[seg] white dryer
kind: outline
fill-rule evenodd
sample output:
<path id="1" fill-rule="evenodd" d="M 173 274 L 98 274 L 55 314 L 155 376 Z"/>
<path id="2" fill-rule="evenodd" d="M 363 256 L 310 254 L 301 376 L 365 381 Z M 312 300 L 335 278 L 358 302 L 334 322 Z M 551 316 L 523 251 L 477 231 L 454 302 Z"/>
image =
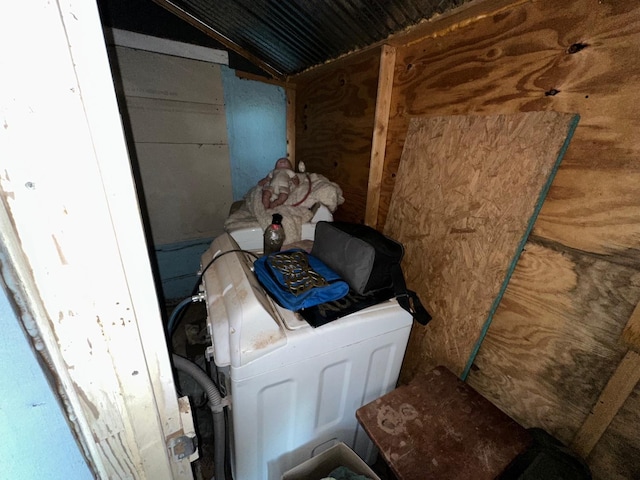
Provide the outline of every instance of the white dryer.
<path id="1" fill-rule="evenodd" d="M 370 464 L 375 458 L 375 449 L 364 431 L 359 426 L 354 413 L 358 408 L 395 388 L 412 323 L 412 317 L 392 299 L 314 329 L 296 314 L 278 306 L 264 292 L 252 271 L 253 256 L 240 252 L 224 253 L 239 248 L 235 240 L 226 233 L 215 239 L 202 258 L 202 266 L 207 268 L 203 275 L 203 284 L 207 298 L 208 326 L 212 341 L 209 353 L 216 365 L 220 383 L 230 400 L 230 447 L 234 480 L 280 480 L 284 472 L 339 442 L 344 442 Z"/>

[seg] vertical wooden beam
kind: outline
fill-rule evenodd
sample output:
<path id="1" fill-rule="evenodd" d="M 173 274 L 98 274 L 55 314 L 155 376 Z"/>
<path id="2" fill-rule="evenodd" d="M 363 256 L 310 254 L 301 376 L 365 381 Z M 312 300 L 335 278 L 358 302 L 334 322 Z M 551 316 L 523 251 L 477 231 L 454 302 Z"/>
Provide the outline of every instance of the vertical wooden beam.
<path id="1" fill-rule="evenodd" d="M 621 340 L 631 348 L 619 364 L 597 401 L 595 405 L 573 440 L 572 447 L 576 452 L 586 458 L 602 436 L 617 413 L 640 380 L 640 337 L 640 303 L 635 309 L 622 333 Z"/>
<path id="2" fill-rule="evenodd" d="M 640 380 L 640 355 L 631 350 L 626 354 L 607 384 L 589 415 L 572 442 L 572 448 L 585 459 L 595 446 L 608 427 L 610 423 Z"/>
<path id="3" fill-rule="evenodd" d="M 640 353 L 640 303 L 635 309 L 625 327 L 621 336 L 622 341 L 630 348 Z"/>
<path id="4" fill-rule="evenodd" d="M 286 115 L 287 145 L 287 156 L 294 167 L 296 167 L 295 150 L 295 138 L 296 130 L 295 126 L 296 116 L 296 103 L 295 88 L 291 87 L 286 87 L 286 104 L 287 108 Z"/>
<path id="5" fill-rule="evenodd" d="M 376 229 L 379 208 L 380 194 L 384 165 L 391 97 L 393 82 L 396 53 L 395 47 L 383 45 L 381 53 L 374 125 L 369 172 L 368 189 L 364 223 Z"/>

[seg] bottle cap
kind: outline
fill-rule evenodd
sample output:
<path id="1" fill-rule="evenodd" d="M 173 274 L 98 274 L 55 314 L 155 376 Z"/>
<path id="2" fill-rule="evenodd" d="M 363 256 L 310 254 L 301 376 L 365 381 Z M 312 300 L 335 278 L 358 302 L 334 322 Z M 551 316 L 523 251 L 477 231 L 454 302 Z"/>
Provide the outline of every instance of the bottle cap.
<path id="1" fill-rule="evenodd" d="M 280 225 L 282 221 L 283 218 L 282 215 L 276 213 L 272 215 L 272 223 Z"/>

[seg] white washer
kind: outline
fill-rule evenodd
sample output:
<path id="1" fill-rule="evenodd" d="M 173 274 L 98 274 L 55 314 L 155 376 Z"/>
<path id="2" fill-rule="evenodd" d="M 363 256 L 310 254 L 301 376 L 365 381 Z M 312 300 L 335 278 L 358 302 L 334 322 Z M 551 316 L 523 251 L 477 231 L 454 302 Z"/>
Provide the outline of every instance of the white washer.
<path id="1" fill-rule="evenodd" d="M 234 480 L 280 480 L 284 472 L 339 442 L 344 442 L 370 463 L 375 459 L 375 449 L 355 418 L 355 410 L 395 388 L 412 323 L 412 317 L 392 299 L 314 329 L 295 314 L 278 306 L 264 292 L 252 271 L 253 257 L 243 253 L 229 253 L 218 258 L 203 273 L 203 284 L 207 295 L 208 325 L 212 340 L 210 351 L 231 400 L 231 455 Z M 226 233 L 215 239 L 202 258 L 203 268 L 220 254 L 240 247 L 231 236 Z"/>

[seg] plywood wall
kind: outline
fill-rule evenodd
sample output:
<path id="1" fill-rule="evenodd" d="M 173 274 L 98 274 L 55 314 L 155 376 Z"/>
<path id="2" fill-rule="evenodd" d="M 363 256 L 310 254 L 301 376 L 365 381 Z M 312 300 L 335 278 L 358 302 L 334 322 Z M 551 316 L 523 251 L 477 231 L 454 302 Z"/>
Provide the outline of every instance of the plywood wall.
<path id="1" fill-rule="evenodd" d="M 540 214 L 525 252 L 519 263 L 472 370 L 468 381 L 523 424 L 541 426 L 570 443 L 626 350 L 617 339 L 640 296 L 638 243 L 640 239 L 640 139 L 637 134 L 640 116 L 634 100 L 640 92 L 640 63 L 640 9 L 638 5 L 580 0 L 559 8 L 551 1 L 528 2 L 473 21 L 454 32 L 433 36 L 398 49 L 389 131 L 386 176 L 391 179 L 397 168 L 409 118 L 417 114 L 510 113 L 521 111 L 548 110 L 580 114 L 581 121 Z M 404 375 L 420 370 L 424 359 L 420 335 L 413 336 Z M 391 196 L 389 189 L 381 194 L 382 204 Z M 635 438 L 634 448 L 640 448 L 640 438 Z M 640 463 L 631 468 L 640 474 Z"/>
<path id="2" fill-rule="evenodd" d="M 376 49 L 325 65 L 295 78 L 296 90 L 296 161 L 304 161 L 307 171 L 319 173 L 338 183 L 344 191 L 345 202 L 336 212 L 335 219 L 358 222 L 364 220 L 371 149 L 371 140 L 373 134 L 380 50 Z"/>
<path id="3" fill-rule="evenodd" d="M 551 0 L 522 1 L 487 0 L 423 25 L 409 34 L 390 39 L 389 43 L 397 49 L 378 225 L 384 226 L 409 121 L 414 115 L 499 114 L 544 110 L 580 114 L 581 120 L 468 378 L 470 384 L 525 426 L 540 426 L 570 444 L 627 350 L 618 339 L 640 297 L 640 113 L 640 3 L 605 0 L 575 0 L 561 5 Z M 637 423 L 640 412 L 640 387 L 636 387 L 588 458 L 596 479 L 640 478 L 640 435 Z M 348 107 L 335 104 L 336 95 L 326 89 L 314 96 L 314 131 L 331 131 L 333 119 Z M 430 365 L 431 360 L 423 351 L 419 326 L 413 333 L 402 374 L 403 382 Z M 354 176 L 339 174 L 335 181 L 356 179 L 364 185 L 343 184 L 352 220 L 363 221 L 365 174 Z M 363 138 L 370 133 L 368 109 L 360 109 L 353 123 L 346 125 L 362 156 L 354 170 L 367 169 Z M 323 157 L 316 156 L 318 168 L 334 169 L 332 159 L 353 151 L 351 145 L 331 143 L 325 134 Z M 377 72 L 376 62 L 365 63 L 359 55 L 349 67 L 343 58 L 339 71 L 355 70 L 369 85 Z M 311 71 L 306 78 L 306 85 L 327 86 L 338 79 L 338 66 L 332 74 L 330 63 L 314 77 Z M 297 133 L 298 152 L 311 151 L 319 140 Z"/>

